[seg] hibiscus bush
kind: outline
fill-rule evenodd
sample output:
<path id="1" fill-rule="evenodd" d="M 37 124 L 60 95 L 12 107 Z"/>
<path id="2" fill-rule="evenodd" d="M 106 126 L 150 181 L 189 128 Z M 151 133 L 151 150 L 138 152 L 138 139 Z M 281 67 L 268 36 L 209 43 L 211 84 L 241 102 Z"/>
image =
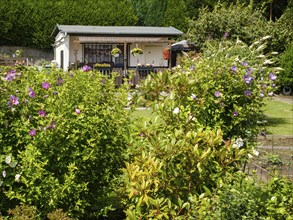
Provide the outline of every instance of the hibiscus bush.
<path id="1" fill-rule="evenodd" d="M 181 64 L 170 71 L 163 72 L 149 76 L 140 88 L 142 99 L 147 101 L 146 105 L 151 106 L 156 116 L 155 118 L 138 126 L 132 138 L 129 150 L 131 157 L 124 170 L 127 207 L 126 213 L 129 219 L 159 218 L 170 219 L 193 217 L 190 198 L 202 195 L 211 195 L 216 188 L 224 182 L 226 177 L 243 169 L 248 158 L 257 153 L 255 149 L 255 138 L 259 133 L 262 116 L 261 108 L 264 104 L 273 94 L 279 68 L 269 66 L 274 62 L 273 54 L 263 54 L 266 37 L 249 46 L 239 40 L 235 43 L 226 41 L 216 45 L 210 45 L 200 57 L 190 57 L 186 54 Z"/>
<path id="2" fill-rule="evenodd" d="M 87 218 L 95 217 L 112 209 L 106 201 L 113 199 L 113 193 L 114 181 L 124 163 L 124 152 L 127 145 L 126 138 L 129 133 L 129 112 L 124 109 L 127 103 L 128 85 L 115 88 L 114 78 L 110 79 L 88 69 L 68 73 L 55 70 L 40 71 L 33 68 L 27 68 L 8 70 L 2 68 L 0 83 L 1 98 L 0 103 L 0 169 L 1 173 L 0 182 L 0 210 L 2 214 L 19 204 L 24 204 L 36 207 L 42 216 L 59 208 L 71 216 Z"/>

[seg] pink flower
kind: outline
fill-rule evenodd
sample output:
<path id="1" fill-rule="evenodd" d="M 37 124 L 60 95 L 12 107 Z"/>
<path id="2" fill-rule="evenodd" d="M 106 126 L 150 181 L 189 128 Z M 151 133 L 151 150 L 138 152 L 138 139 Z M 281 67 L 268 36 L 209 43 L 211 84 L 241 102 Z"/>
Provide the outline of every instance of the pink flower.
<path id="1" fill-rule="evenodd" d="M 87 72 L 91 70 L 91 67 L 86 65 L 82 67 L 82 70 L 85 72 Z"/>
<path id="2" fill-rule="evenodd" d="M 76 114 L 80 115 L 79 114 L 81 113 L 79 109 L 77 107 L 75 110 Z"/>
<path id="3" fill-rule="evenodd" d="M 49 89 L 51 85 L 47 82 L 43 82 L 42 84 L 42 88 L 47 90 L 48 89 Z"/>
<path id="4" fill-rule="evenodd" d="M 217 91 L 213 94 L 217 97 L 219 97 L 223 94 L 219 91 Z"/>
<path id="5" fill-rule="evenodd" d="M 29 96 L 33 98 L 37 95 L 36 94 L 31 87 L 30 89 L 29 87 Z"/>
<path id="6" fill-rule="evenodd" d="M 46 112 L 43 110 L 41 110 L 38 112 L 39 116 L 44 117 L 46 116 Z"/>
<path id="7" fill-rule="evenodd" d="M 15 95 L 10 95 L 10 100 L 9 104 L 10 106 L 14 105 L 18 105 L 19 103 L 18 97 L 14 96 Z"/>
<path id="8" fill-rule="evenodd" d="M 31 129 L 29 132 L 29 135 L 33 137 L 34 136 L 36 135 L 36 130 L 35 129 Z"/>

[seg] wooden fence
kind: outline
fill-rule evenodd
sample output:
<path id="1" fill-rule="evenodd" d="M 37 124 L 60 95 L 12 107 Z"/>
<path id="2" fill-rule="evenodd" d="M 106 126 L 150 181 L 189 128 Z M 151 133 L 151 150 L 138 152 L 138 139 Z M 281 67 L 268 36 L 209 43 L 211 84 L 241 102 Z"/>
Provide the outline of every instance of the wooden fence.
<path id="1" fill-rule="evenodd" d="M 27 62 L 27 59 L 22 57 L 12 57 L 6 58 L 0 57 L 0 66 L 15 66 L 16 64 L 20 64 L 24 65 L 25 64 L 26 66 Z"/>

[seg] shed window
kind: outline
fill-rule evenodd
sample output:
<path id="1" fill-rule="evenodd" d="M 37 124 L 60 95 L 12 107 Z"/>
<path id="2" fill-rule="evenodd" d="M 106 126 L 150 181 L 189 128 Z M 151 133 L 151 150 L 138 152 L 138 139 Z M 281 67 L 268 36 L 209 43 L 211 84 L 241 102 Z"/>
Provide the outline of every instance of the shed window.
<path id="1" fill-rule="evenodd" d="M 86 43 L 85 45 L 84 43 L 84 59 L 88 64 L 92 66 L 97 63 L 110 63 L 112 62 L 112 58 L 111 54 L 112 46 L 111 44 L 90 44 Z"/>

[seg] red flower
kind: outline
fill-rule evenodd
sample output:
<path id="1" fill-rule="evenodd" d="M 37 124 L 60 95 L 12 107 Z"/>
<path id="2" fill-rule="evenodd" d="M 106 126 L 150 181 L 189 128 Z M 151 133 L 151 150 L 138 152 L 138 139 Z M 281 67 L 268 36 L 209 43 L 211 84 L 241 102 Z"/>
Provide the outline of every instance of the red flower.
<path id="1" fill-rule="evenodd" d="M 169 48 L 165 48 L 162 52 L 162 57 L 164 60 L 168 60 L 170 57 L 170 49 Z"/>

